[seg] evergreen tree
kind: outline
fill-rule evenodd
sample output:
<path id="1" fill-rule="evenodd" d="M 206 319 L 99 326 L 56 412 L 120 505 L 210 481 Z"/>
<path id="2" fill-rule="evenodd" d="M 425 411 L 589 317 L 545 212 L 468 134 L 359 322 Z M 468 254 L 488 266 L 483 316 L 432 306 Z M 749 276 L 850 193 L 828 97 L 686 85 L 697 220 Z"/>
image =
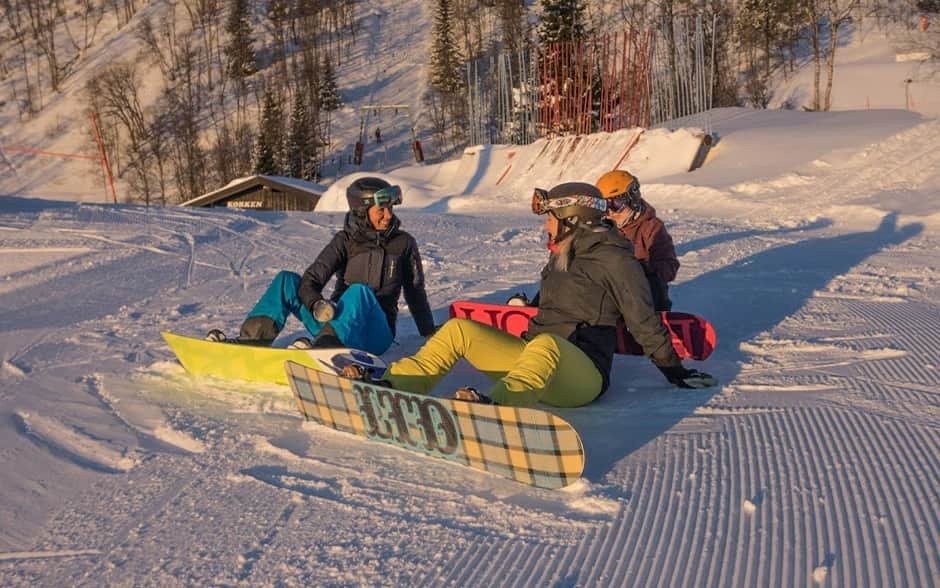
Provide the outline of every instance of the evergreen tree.
<path id="1" fill-rule="evenodd" d="M 309 108 L 306 93 L 299 89 L 295 92 L 290 121 L 290 127 L 287 142 L 287 173 L 292 177 L 314 181 L 319 170 L 316 129 L 313 114 Z"/>
<path id="2" fill-rule="evenodd" d="M 318 89 L 318 98 L 320 109 L 327 112 L 332 112 L 339 109 L 342 105 L 342 101 L 338 91 L 335 72 L 328 54 L 324 60 L 319 80 Z"/>
<path id="3" fill-rule="evenodd" d="M 285 139 L 283 114 L 279 98 L 269 87 L 265 91 L 255 152 L 255 173 L 261 175 L 281 175 L 284 171 L 284 155 Z"/>
<path id="4" fill-rule="evenodd" d="M 437 0 L 437 7 L 435 18 L 430 60 L 430 67 L 429 86 L 443 95 L 455 96 L 461 94 L 463 90 L 463 77 L 461 73 L 461 56 L 456 44 L 453 29 L 453 14 L 451 0 Z"/>
<path id="5" fill-rule="evenodd" d="M 582 0 L 541 0 L 542 13 L 538 30 L 538 37 L 541 44 L 560 42 L 570 42 L 580 40 L 586 36 L 585 21 L 585 5 Z"/>
<path id="6" fill-rule="evenodd" d="M 250 12 L 251 5 L 249 0 L 233 0 L 230 9 L 226 25 L 226 31 L 229 38 L 224 50 L 226 58 L 226 68 L 230 76 L 237 80 L 241 80 L 257 71 L 256 57 L 252 43 L 252 35 L 250 19 Z"/>

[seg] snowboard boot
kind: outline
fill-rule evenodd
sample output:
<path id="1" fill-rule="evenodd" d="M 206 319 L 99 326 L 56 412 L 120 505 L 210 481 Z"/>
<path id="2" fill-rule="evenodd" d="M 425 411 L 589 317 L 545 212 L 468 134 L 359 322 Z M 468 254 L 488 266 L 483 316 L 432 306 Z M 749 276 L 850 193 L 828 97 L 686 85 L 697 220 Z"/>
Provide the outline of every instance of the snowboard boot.
<path id="1" fill-rule="evenodd" d="M 265 316 L 254 316 L 245 320 L 241 326 L 238 342 L 244 344 L 260 346 L 270 346 L 276 338 L 279 332 L 276 324 L 273 319 Z"/>
<path id="2" fill-rule="evenodd" d="M 452 398 L 459 401 L 472 402 L 483 404 L 495 404 L 495 402 L 489 397 L 477 391 L 475 387 L 462 387 L 455 391 Z"/>
<path id="3" fill-rule="evenodd" d="M 212 329 L 205 335 L 205 340 L 215 342 L 230 342 L 226 336 L 225 336 L 224 332 L 218 329 Z"/>
<path id="4" fill-rule="evenodd" d="M 341 348 L 345 346 L 341 340 L 337 336 L 335 331 L 330 324 L 325 324 L 312 342 L 312 348 Z"/>
<path id="5" fill-rule="evenodd" d="M 300 337 L 291 343 L 286 347 L 289 349 L 295 349 L 308 350 L 314 348 L 313 342 L 307 337 Z"/>

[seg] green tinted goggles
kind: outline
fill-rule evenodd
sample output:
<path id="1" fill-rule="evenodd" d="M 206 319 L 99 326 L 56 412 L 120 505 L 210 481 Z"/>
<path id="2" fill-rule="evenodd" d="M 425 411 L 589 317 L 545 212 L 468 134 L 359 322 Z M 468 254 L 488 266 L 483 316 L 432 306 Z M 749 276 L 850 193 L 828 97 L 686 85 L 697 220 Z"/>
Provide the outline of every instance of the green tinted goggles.
<path id="1" fill-rule="evenodd" d="M 362 201 L 363 206 L 375 206 L 381 208 L 388 208 L 402 203 L 402 191 L 399 185 L 394 185 L 379 190 L 371 194 L 363 194 Z"/>

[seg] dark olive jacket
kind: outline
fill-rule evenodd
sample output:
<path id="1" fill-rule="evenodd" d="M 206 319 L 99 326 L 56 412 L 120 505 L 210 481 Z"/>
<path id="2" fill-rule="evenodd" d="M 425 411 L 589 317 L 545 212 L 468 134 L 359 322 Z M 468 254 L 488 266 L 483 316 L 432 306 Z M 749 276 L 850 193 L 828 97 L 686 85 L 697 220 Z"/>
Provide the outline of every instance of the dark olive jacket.
<path id="1" fill-rule="evenodd" d="M 337 281 L 330 299 L 336 301 L 351 284 L 360 283 L 368 286 L 374 293 L 386 316 L 391 332 L 395 334 L 399 299 L 402 292 L 421 335 L 427 336 L 434 332 L 433 315 L 426 295 L 423 269 L 417 243 L 413 237 L 400 229 L 400 220 L 394 216 L 389 227 L 381 232 L 376 231 L 367 218 L 347 213 L 343 231 L 338 232 L 303 275 L 297 292 L 301 302 L 312 312 L 313 305 L 323 298 L 322 290 L 335 273 Z"/>
<path id="2" fill-rule="evenodd" d="M 556 269 L 552 258 L 542 271 L 540 291 L 538 295 L 538 314 L 530 321 L 527 339 L 541 333 L 551 333 L 567 339 L 580 348 L 593 362 L 603 378 L 603 391 L 608 387 L 616 339 L 616 326 L 618 318 L 622 317 L 631 334 L 656 364 L 662 366 L 681 365 L 659 316 L 654 310 L 647 280 L 643 269 L 634 256 L 631 243 L 618 234 L 613 227 L 607 225 L 592 229 L 584 227 L 578 228 L 571 237 L 570 261 L 566 272 Z"/>

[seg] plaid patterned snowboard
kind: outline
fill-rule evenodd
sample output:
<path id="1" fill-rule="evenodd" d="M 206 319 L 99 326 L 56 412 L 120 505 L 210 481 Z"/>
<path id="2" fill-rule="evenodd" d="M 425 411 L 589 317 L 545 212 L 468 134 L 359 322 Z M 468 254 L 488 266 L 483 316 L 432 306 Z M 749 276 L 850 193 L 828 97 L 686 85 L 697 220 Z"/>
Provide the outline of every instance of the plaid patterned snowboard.
<path id="1" fill-rule="evenodd" d="M 555 489 L 569 485 L 580 477 L 584 465 L 584 451 L 579 435 L 569 423 L 548 412 L 536 409 L 478 404 L 409 393 L 340 377 L 288 361 L 285 365 L 289 384 L 306 419 L 335 429 L 425 454 L 442 458 L 537 487 Z"/>

